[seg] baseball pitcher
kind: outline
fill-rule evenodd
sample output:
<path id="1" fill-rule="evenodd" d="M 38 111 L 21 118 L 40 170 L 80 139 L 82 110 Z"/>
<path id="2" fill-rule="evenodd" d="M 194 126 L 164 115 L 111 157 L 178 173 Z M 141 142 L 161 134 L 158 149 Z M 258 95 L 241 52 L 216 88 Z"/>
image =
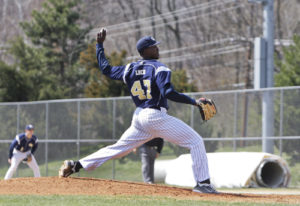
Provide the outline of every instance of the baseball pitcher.
<path id="1" fill-rule="evenodd" d="M 210 183 L 208 164 L 205 147 L 202 137 L 194 130 L 184 122 L 172 116 L 168 115 L 168 104 L 167 100 L 194 105 L 200 109 L 201 115 L 207 120 L 214 116 L 216 112 L 215 106 L 211 100 L 203 98 L 196 100 L 174 90 L 174 88 L 171 83 L 171 78 L 172 72 L 167 66 L 158 61 L 159 57 L 159 49 L 156 45 L 160 44 L 153 37 L 145 36 L 138 41 L 136 47 L 142 59 L 136 62 L 133 62 L 124 66 L 111 66 L 105 56 L 104 52 L 103 43 L 106 37 L 106 30 L 102 29 L 97 35 L 97 40 L 96 51 L 99 67 L 103 74 L 114 80 L 118 80 L 122 81 L 128 86 L 132 99 L 136 106 L 130 126 L 116 143 L 101 149 L 92 154 L 77 161 L 69 160 L 65 160 L 59 171 L 59 177 L 67 177 L 83 168 L 86 170 L 92 170 L 100 166 L 108 160 L 126 155 L 136 148 L 156 137 L 160 137 L 167 141 L 190 149 L 193 162 L 193 169 L 194 177 L 197 183 L 193 191 L 201 193 L 217 193 Z"/>

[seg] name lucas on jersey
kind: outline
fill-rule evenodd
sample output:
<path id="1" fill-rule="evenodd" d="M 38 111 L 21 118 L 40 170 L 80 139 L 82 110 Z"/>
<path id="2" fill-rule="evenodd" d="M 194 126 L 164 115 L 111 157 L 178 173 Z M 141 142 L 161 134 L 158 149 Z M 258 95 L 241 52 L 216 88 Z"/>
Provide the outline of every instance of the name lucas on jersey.
<path id="1" fill-rule="evenodd" d="M 136 70 L 135 73 L 137 75 L 145 75 L 146 74 L 146 70 Z"/>

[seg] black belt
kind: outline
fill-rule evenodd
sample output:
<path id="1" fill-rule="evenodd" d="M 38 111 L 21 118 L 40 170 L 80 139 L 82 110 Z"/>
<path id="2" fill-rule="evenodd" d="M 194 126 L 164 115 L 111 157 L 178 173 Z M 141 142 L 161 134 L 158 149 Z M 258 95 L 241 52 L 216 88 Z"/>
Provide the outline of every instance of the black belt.
<path id="1" fill-rule="evenodd" d="M 161 107 L 157 106 L 150 106 L 152 107 L 148 107 L 150 108 L 158 110 L 161 110 Z"/>

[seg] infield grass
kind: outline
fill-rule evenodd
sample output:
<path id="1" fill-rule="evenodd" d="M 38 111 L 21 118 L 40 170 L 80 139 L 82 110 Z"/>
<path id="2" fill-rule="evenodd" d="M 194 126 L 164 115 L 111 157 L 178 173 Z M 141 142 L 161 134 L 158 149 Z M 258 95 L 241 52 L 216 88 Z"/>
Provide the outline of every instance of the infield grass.
<path id="1" fill-rule="evenodd" d="M 207 201 L 191 200 L 181 200 L 163 197 L 156 197 L 144 196 L 146 197 L 138 196 L 132 196 L 128 197 L 120 196 L 79 196 L 53 195 L 49 196 L 25 195 L 0 195 L 0 206 L 21 206 L 25 205 L 38 206 L 77 206 L 100 206 L 140 206 L 186 206 L 222 206 L 274 206 L 282 206 L 287 204 L 279 204 L 275 203 L 271 204 L 263 203 L 255 203 L 237 202 L 233 203 L 225 202 Z"/>

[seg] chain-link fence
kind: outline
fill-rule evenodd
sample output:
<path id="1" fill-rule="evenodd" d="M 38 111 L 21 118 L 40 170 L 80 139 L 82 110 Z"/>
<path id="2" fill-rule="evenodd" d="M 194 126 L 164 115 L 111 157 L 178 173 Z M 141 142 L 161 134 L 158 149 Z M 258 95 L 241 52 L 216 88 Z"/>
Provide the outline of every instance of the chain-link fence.
<path id="1" fill-rule="evenodd" d="M 8 165 L 7 161 L 9 145 L 16 134 L 23 132 L 26 124 L 35 124 L 35 133 L 39 140 L 39 146 L 35 156 L 40 166 L 41 174 L 45 176 L 57 175 L 58 168 L 64 159 L 78 159 L 116 141 L 130 125 L 135 107 L 130 97 L 120 97 L 118 98 L 104 98 L 59 100 L 19 103 L 0 103 L 0 146 L 1 150 L 0 161 L 1 176 L 5 175 Z M 169 101 L 169 114 L 177 117 L 191 126 L 204 138 L 207 152 L 240 151 L 249 151 L 262 152 L 262 99 L 264 92 L 272 92 L 274 99 L 274 138 L 274 153 L 283 156 L 289 163 L 292 171 L 300 168 L 300 158 L 299 154 L 300 142 L 300 87 L 282 87 L 269 89 L 253 90 L 222 91 L 199 93 L 193 93 L 187 94 L 195 98 L 202 96 L 213 99 L 217 105 L 218 113 L 213 119 L 207 122 L 202 122 L 198 109 L 193 106 Z M 140 160 L 138 154 L 131 154 L 118 160 L 109 161 L 93 172 L 83 172 L 79 175 L 127 180 L 141 181 Z M 162 154 L 161 159 L 173 158 L 189 151 L 166 142 Z M 26 165 L 20 165 L 18 176 L 32 176 L 31 172 Z M 299 185 L 297 174 L 292 185 Z"/>

